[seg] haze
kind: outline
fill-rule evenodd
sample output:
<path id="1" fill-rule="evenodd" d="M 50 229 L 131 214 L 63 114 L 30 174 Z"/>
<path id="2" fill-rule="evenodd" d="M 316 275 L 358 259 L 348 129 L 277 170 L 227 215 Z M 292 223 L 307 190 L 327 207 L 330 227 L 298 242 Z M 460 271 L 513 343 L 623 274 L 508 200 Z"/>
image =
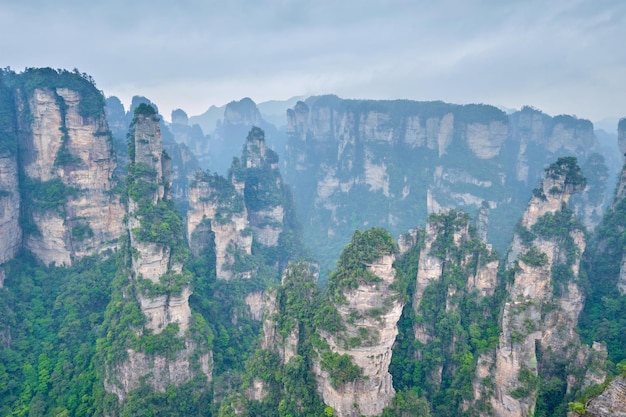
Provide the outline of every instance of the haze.
<path id="1" fill-rule="evenodd" d="M 213 104 L 218 105 L 247 96 L 258 102 L 294 96 L 331 93 L 347 98 L 441 100 L 457 103 L 483 102 L 513 109 L 529 104 L 551 114 L 569 113 L 595 121 L 596 125 L 614 132 L 617 120 L 626 115 L 626 58 L 622 43 L 626 36 L 626 3 L 618 0 L 569 1 L 452 1 L 368 0 L 345 2 L 322 0 L 311 2 L 291 0 L 182 1 L 174 2 L 155 0 L 91 2 L 68 0 L 52 2 L 34 0 L 21 2 L 4 0 L 0 4 L 0 45 L 3 65 L 18 71 L 28 67 L 76 68 L 93 76 L 106 95 L 118 95 L 127 107 L 133 94 L 149 97 L 169 119 L 170 110 L 181 107 L 190 115 L 200 114 Z"/>

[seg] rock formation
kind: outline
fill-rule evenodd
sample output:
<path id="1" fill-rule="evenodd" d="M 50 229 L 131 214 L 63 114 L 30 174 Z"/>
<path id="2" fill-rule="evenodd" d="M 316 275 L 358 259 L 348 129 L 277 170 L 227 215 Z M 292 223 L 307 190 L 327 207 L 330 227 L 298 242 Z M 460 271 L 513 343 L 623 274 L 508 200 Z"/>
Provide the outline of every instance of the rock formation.
<path id="1" fill-rule="evenodd" d="M 240 159 L 236 158 L 232 165 L 227 179 L 217 174 L 198 173 L 190 190 L 189 208 L 187 218 L 187 232 L 192 251 L 197 255 L 213 241 L 216 259 L 217 279 L 250 278 L 256 271 L 257 266 L 251 258 L 253 242 L 259 247 L 258 252 L 277 250 L 282 254 L 277 257 L 272 255 L 277 266 L 284 267 L 290 259 L 299 256 L 301 249 L 291 195 L 283 184 L 278 167 L 278 155 L 266 146 L 263 130 L 254 127 L 249 133 Z"/>
<path id="2" fill-rule="evenodd" d="M 157 391 L 163 391 L 171 384 L 176 386 L 189 382 L 196 374 L 196 368 L 211 380 L 212 356 L 192 338 L 192 316 L 188 301 L 191 294 L 190 277 L 183 269 L 183 262 L 187 254 L 186 244 L 182 237 L 183 224 L 171 201 L 171 166 L 168 156 L 163 152 L 159 121 L 155 109 L 145 104 L 137 106 L 132 126 L 128 192 L 128 228 L 130 261 L 129 278 L 133 291 L 127 290 L 129 295 L 134 293 L 145 321 L 137 331 L 140 349 L 135 346 L 127 346 L 125 359 L 109 365 L 106 389 L 123 400 L 129 392 L 145 384 Z M 146 347 L 160 336 L 169 338 L 168 344 L 175 347 L 173 352 L 153 352 L 153 348 Z M 126 300 L 131 304 L 135 300 Z"/>
<path id="3" fill-rule="evenodd" d="M 595 417 L 626 417 L 626 381 L 624 377 L 618 377 L 610 383 L 601 395 L 590 400 L 586 407 L 586 416 Z"/>
<path id="4" fill-rule="evenodd" d="M 203 164 L 203 168 L 225 175 L 233 158 L 237 156 L 241 149 L 241 140 L 254 126 L 263 130 L 269 145 L 281 155 L 284 148 L 284 133 L 279 132 L 277 128 L 263 119 L 255 103 L 249 98 L 245 98 L 228 103 L 223 110 L 223 116 L 216 125 L 205 131 L 210 134 L 207 139 L 206 151 L 198 155 Z"/>
<path id="5" fill-rule="evenodd" d="M 0 113 L 10 115 L 0 119 L 0 237 L 0 265 L 14 257 L 22 243 L 22 232 L 19 221 L 21 201 L 18 177 L 17 144 L 17 136 L 13 122 L 15 118 L 15 109 L 13 93 L 5 84 L 0 72 Z"/>
<path id="6" fill-rule="evenodd" d="M 187 215 L 187 232 L 192 252 L 197 256 L 204 250 L 212 238 L 214 243 L 216 262 L 216 279 L 228 280 L 234 277 L 249 278 L 252 270 L 246 269 L 241 269 L 243 258 L 250 257 L 253 237 L 244 200 L 242 187 L 237 188 L 230 182 L 217 174 L 213 175 L 198 173 L 189 191 L 189 209 Z M 206 235 L 209 231 L 213 236 Z"/>
<path id="7" fill-rule="evenodd" d="M 536 190 L 516 231 L 508 262 L 510 280 L 507 286 L 508 293 L 501 316 L 501 332 L 496 353 L 493 375 L 495 392 L 490 401 L 496 416 L 529 416 L 533 414 L 537 400 L 538 378 L 549 378 L 558 363 L 568 363 L 568 369 L 584 368 L 589 349 L 581 346 L 579 337 L 575 330 L 584 302 L 584 295 L 578 283 L 580 256 L 586 247 L 583 229 L 572 219 L 572 213 L 567 207 L 571 195 L 584 189 L 584 178 L 574 158 L 562 158 L 548 168 L 541 184 Z M 580 386 L 582 381 L 569 372 L 566 383 L 568 391 Z"/>
<path id="8" fill-rule="evenodd" d="M 396 245 L 389 235 L 379 229 L 373 229 L 364 233 L 356 232 L 352 242 L 343 252 L 336 271 L 329 281 L 331 300 L 337 311 L 338 331 L 333 331 L 328 327 L 318 329 L 319 335 L 327 344 L 325 348 L 318 348 L 319 360 L 314 362 L 314 371 L 317 377 L 318 391 L 326 404 L 331 405 L 339 417 L 378 416 L 395 395 L 391 375 L 388 371 L 391 358 L 391 348 L 398 333 L 397 324 L 402 312 L 403 304 L 393 286 L 395 279 L 395 271 L 392 266 L 395 259 Z M 357 260 L 353 256 L 363 256 L 366 247 L 373 248 L 363 259 Z M 365 263 L 365 268 L 353 269 L 355 264 Z"/>
<path id="9" fill-rule="evenodd" d="M 588 121 L 566 116 L 551 117 L 530 108 L 508 115 L 492 106 L 482 105 L 456 105 L 439 102 L 344 100 L 334 96 L 308 98 L 287 112 L 287 150 L 285 180 L 294 187 L 295 200 L 301 212 L 305 238 L 315 255 L 322 259 L 322 269 L 330 269 L 335 258 L 328 255 L 329 251 L 339 252 L 355 228 L 378 226 L 388 228 L 395 236 L 426 220 L 429 214 L 452 208 L 464 210 L 473 215 L 485 204 L 489 207 L 488 218 L 490 227 L 500 232 L 488 235 L 490 241 L 500 252 L 505 249 L 516 219 L 523 213 L 526 196 L 530 197 L 532 187 L 540 178 L 544 168 L 559 156 L 575 155 L 584 163 L 597 146 L 592 124 Z M 586 213 L 590 226 L 599 222 L 607 193 L 600 183 L 588 191 L 593 195 L 580 201 L 580 211 Z"/>
<path id="10" fill-rule="evenodd" d="M 72 259 L 115 249 L 122 230 L 122 220 L 124 213 L 117 194 L 112 192 L 114 185 L 113 174 L 115 163 L 111 138 L 104 115 L 101 95 L 89 81 L 76 74 L 34 69 L 20 76 L 35 79 L 40 76 L 47 82 L 41 82 L 41 87 L 32 88 L 31 84 L 16 88 L 19 151 L 18 163 L 23 174 L 21 187 L 23 191 L 22 205 L 25 215 L 24 247 L 32 251 L 44 264 L 71 265 Z M 55 89 L 46 85 L 59 85 Z"/>

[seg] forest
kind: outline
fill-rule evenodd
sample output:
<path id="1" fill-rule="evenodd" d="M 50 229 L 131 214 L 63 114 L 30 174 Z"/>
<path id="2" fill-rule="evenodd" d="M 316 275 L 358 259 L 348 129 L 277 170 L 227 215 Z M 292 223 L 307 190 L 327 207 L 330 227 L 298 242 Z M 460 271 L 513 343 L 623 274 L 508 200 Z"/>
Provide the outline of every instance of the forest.
<path id="1" fill-rule="evenodd" d="M 466 133 L 477 126 L 510 126 L 509 132 L 524 130 L 523 117 L 538 114 L 529 108 L 511 117 L 493 106 L 434 102 L 343 100 L 331 95 L 309 101 L 310 108 L 331 106 L 337 114 L 382 114 L 378 133 L 389 128 L 391 140 L 368 137 L 372 130 L 355 127 L 355 139 L 327 138 L 316 143 L 314 126 L 299 139 L 295 130 L 287 139 L 287 149 L 271 149 L 267 132 L 256 126 L 237 139 L 239 152 L 225 175 L 182 162 L 186 152 L 155 107 L 140 99 L 121 123 L 107 112 L 105 98 L 89 75 L 74 71 L 30 68 L 19 74 L 4 69 L 0 75 L 0 225 L 3 234 L 20 230 L 14 248 L 3 247 L 0 262 L 0 416 L 340 416 L 557 416 L 594 415 L 593 400 L 626 375 L 626 202 L 624 170 L 619 173 L 615 190 L 602 188 L 612 184 L 600 153 L 579 155 L 564 148 L 554 151 L 533 177 L 511 181 L 509 161 L 521 155 L 508 152 L 531 133 L 494 140 L 501 148 L 496 155 L 481 153 Z M 441 125 L 449 113 L 453 131 L 448 147 L 403 142 L 395 136 L 408 134 L 409 117 L 419 126 Z M 561 114 L 545 124 L 546 138 L 556 129 L 590 130 L 589 122 Z M 40 136 L 57 149 L 49 158 L 37 149 Z M 89 206 L 95 195 L 112 202 L 110 207 Z M 579 214 L 598 209 L 592 228 Z M 65 89 L 78 93 L 78 104 L 66 104 Z M 34 92 L 52 98 L 44 113 Z M 338 161 L 330 142 L 344 140 Z M 107 213 L 110 231 L 93 220 Z M 542 153 L 535 139 L 530 156 Z M 455 204 L 454 195 L 471 203 Z"/>

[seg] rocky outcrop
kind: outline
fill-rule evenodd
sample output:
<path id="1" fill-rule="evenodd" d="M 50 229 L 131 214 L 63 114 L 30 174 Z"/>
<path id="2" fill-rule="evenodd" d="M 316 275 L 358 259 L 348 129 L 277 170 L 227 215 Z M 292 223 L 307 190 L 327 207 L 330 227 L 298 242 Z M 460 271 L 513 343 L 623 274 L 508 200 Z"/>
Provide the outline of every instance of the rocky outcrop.
<path id="1" fill-rule="evenodd" d="M 322 327 L 318 329 L 319 336 L 328 346 L 324 349 L 318 347 L 319 360 L 314 360 L 313 370 L 317 378 L 318 390 L 325 403 L 331 406 L 339 417 L 351 417 L 380 415 L 383 409 L 389 405 L 395 394 L 389 369 L 392 347 L 398 332 L 397 323 L 400 317 L 404 303 L 392 285 L 396 280 L 393 264 L 397 247 L 390 236 L 379 228 L 361 233 L 356 231 L 352 242 L 342 253 L 337 270 L 329 282 L 329 292 L 340 322 L 339 330 L 329 331 Z M 351 362 L 347 368 L 359 371 L 346 379 L 343 371 L 330 364 L 336 360 Z M 373 244 L 376 250 L 360 260 L 366 265 L 362 269 L 354 270 L 355 264 L 361 264 L 355 257 L 362 256 L 367 246 Z M 344 279 L 357 279 L 347 283 Z"/>
<path id="2" fill-rule="evenodd" d="M 585 408 L 587 416 L 594 417 L 626 417 L 626 379 L 623 377 L 618 377 L 610 383 L 601 395 L 590 400 Z"/>
<path id="3" fill-rule="evenodd" d="M 578 284 L 580 258 L 575 254 L 582 254 L 585 248 L 585 241 L 582 227 L 576 225 L 567 206 L 571 195 L 584 189 L 584 180 L 574 158 L 562 158 L 547 169 L 542 183 L 535 191 L 515 235 L 508 262 L 513 278 L 507 286 L 508 294 L 501 316 L 501 333 L 496 353 L 493 375 L 495 383 L 495 393 L 490 400 L 495 416 L 528 416 L 533 414 L 537 396 L 537 379 L 551 377 L 543 373 L 547 363 L 567 362 L 570 369 L 585 368 L 590 349 L 581 346 L 576 330 L 579 315 L 583 307 L 584 295 Z M 570 373 L 567 378 L 568 392 L 582 382 Z"/>
<path id="4" fill-rule="evenodd" d="M 420 385 L 424 385 L 426 396 L 447 395 L 460 388 L 454 381 L 467 371 L 467 358 L 474 358 L 477 340 L 486 337 L 480 335 L 480 329 L 495 321 L 494 312 L 486 306 L 490 305 L 497 285 L 499 259 L 496 251 L 482 241 L 473 227 L 467 214 L 459 211 L 451 210 L 429 217 L 424 236 L 424 242 L 420 252 L 412 304 L 414 316 L 412 331 L 416 343 L 412 359 L 421 363 L 424 370 Z M 486 358 L 478 357 L 475 364 L 477 373 L 481 375 L 481 381 L 489 376 L 491 365 Z M 468 399 L 472 395 L 467 384 L 468 393 L 461 394 L 466 400 L 462 403 L 452 403 L 445 405 L 448 411 L 456 409 L 460 413 L 470 407 Z M 482 389 L 474 386 L 474 399 L 479 400 L 483 394 Z M 467 334 L 473 334 L 471 344 L 467 338 Z"/>
<path id="5" fill-rule="evenodd" d="M 200 355 L 197 365 L 188 359 L 194 356 L 197 345 L 188 342 L 184 350 L 179 351 L 173 359 L 168 358 L 158 355 L 150 355 L 128 349 L 128 360 L 123 362 L 115 369 L 116 379 L 116 384 L 104 384 L 107 391 L 116 395 L 121 401 L 125 398 L 127 393 L 139 387 L 140 380 L 157 391 L 164 392 L 171 385 L 177 386 L 189 382 L 198 373 L 194 366 L 198 366 L 200 371 L 207 376 L 212 375 L 213 365 L 211 353 Z"/>
<path id="6" fill-rule="evenodd" d="M 171 117 L 172 122 L 169 128 L 176 143 L 185 145 L 185 147 L 193 156 L 201 156 L 209 154 L 209 138 L 206 137 L 201 127 L 197 124 L 189 125 L 187 114 L 180 109 L 172 111 Z"/>
<path id="7" fill-rule="evenodd" d="M 195 255 L 198 256 L 212 238 L 214 243 L 216 262 L 216 273 L 217 279 L 229 280 L 236 277 L 243 278 L 249 278 L 252 271 L 235 264 L 236 260 L 251 255 L 251 251 L 253 236 L 248 221 L 248 214 L 244 202 L 242 190 L 237 191 L 233 184 L 218 175 L 210 175 L 198 173 L 189 191 L 189 209 L 187 215 L 187 226 L 188 240 Z M 210 237 L 202 233 L 206 229 L 214 235 Z"/>
<path id="8" fill-rule="evenodd" d="M 391 376 L 388 371 L 391 358 L 391 349 L 398 332 L 396 325 L 402 312 L 403 303 L 397 299 L 395 292 L 389 288 L 395 278 L 395 272 L 391 266 L 396 257 L 387 255 L 368 265 L 367 270 L 375 274 L 381 281 L 374 284 L 362 284 L 356 289 L 345 293 L 346 303 L 336 307 L 346 326 L 342 336 L 321 331 L 321 335 L 328 343 L 332 352 L 342 355 L 347 354 L 361 370 L 361 375 L 353 381 L 347 382 L 335 387 L 329 374 L 320 363 L 316 363 L 314 368 L 318 381 L 318 389 L 325 403 L 333 407 L 338 416 L 378 416 L 395 395 Z M 365 335 L 365 339 L 361 342 L 360 346 L 350 347 L 346 345 L 346 340 L 351 337 L 361 338 Z M 350 317 L 359 317 L 350 324 Z M 374 309 L 378 314 L 371 314 Z"/>
<path id="9" fill-rule="evenodd" d="M 242 155 L 242 163 L 246 169 L 244 189 L 244 195 L 248 212 L 248 219 L 256 242 L 267 247 L 275 247 L 283 230 L 283 225 L 285 214 L 282 179 L 278 167 L 278 155 L 266 146 L 264 131 L 258 128 L 253 128 L 248 135 Z"/>
<path id="10" fill-rule="evenodd" d="M 301 369 L 302 373 L 310 372 L 304 364 L 310 359 L 305 359 L 307 351 L 311 350 L 311 341 L 308 336 L 311 332 L 311 320 L 318 301 L 319 289 L 316 285 L 319 273 L 315 265 L 303 261 L 292 264 L 282 272 L 281 285 L 267 292 L 256 292 L 248 294 L 246 301 L 253 319 L 262 319 L 262 331 L 258 353 L 263 352 L 264 357 L 268 352 L 277 355 L 278 368 L 273 372 L 287 372 L 288 367 L 294 368 L 298 363 L 304 365 Z M 292 396 L 294 388 L 285 381 L 282 387 L 270 381 L 265 380 L 263 375 L 253 372 L 247 376 L 250 380 L 246 390 L 246 397 L 250 400 L 264 401 L 272 390 L 274 395 Z M 309 378 L 300 374 L 296 383 L 300 384 L 303 380 Z M 297 409 L 303 406 L 301 397 L 295 400 L 300 403 Z"/>
<path id="11" fill-rule="evenodd" d="M 128 195 L 128 225 L 130 265 L 129 281 L 145 320 L 141 328 L 136 330 L 139 340 L 157 337 L 166 331 L 171 344 L 177 346 L 174 353 L 154 352 L 144 349 L 137 349 L 140 343 L 126 349 L 126 359 L 109 365 L 105 388 L 123 400 L 129 392 L 145 384 L 157 391 L 164 391 L 170 385 L 178 385 L 189 382 L 200 371 L 210 380 L 212 368 L 211 352 L 197 345 L 197 339 L 193 339 L 191 312 L 188 300 L 191 293 L 190 276 L 181 268 L 187 252 L 183 235 L 182 221 L 171 200 L 171 165 L 167 154 L 163 152 L 159 121 L 154 108 L 142 103 L 136 110 L 131 133 L 131 164 L 129 168 Z"/>
<path id="12" fill-rule="evenodd" d="M 585 163 L 597 146 L 592 124 L 588 121 L 567 116 L 552 117 L 530 108 L 508 115 L 492 106 L 482 105 L 458 105 L 436 102 L 346 100 L 333 96 L 320 96 L 300 102 L 287 112 L 287 151 L 285 179 L 294 189 L 294 196 L 301 213 L 305 238 L 316 257 L 330 260 L 322 269 L 331 269 L 334 256 L 328 253 L 330 249 L 345 246 L 354 228 L 381 226 L 398 235 L 417 224 L 425 224 L 429 213 L 440 213 L 447 209 L 460 209 L 474 215 L 484 203 L 490 207 L 486 219 L 495 233 L 485 236 L 500 251 L 505 251 L 517 218 L 523 213 L 533 185 L 540 179 L 544 168 L 561 155 L 574 155 Z M 585 224 L 594 225 L 601 216 L 607 192 L 602 186 L 610 177 L 598 177 L 599 183 L 584 194 L 576 211 L 585 214 Z"/>
<path id="13" fill-rule="evenodd" d="M 249 133 L 240 159 L 235 157 L 227 179 L 218 174 L 197 173 L 189 192 L 189 207 L 187 217 L 187 233 L 192 250 L 196 255 L 212 243 L 215 251 L 217 278 L 228 280 L 235 278 L 251 278 L 259 265 L 251 257 L 253 243 L 258 246 L 258 253 L 274 250 L 278 248 L 287 248 L 281 256 L 269 255 L 275 262 L 275 266 L 281 269 L 301 250 L 291 195 L 284 185 L 279 171 L 277 154 L 266 145 L 263 131 L 255 127 Z"/>
<path id="14" fill-rule="evenodd" d="M 12 259 L 19 249 L 22 242 L 22 230 L 19 223 L 20 207 L 21 203 L 19 186 L 18 181 L 18 168 L 16 155 L 12 153 L 0 153 L 0 234 L 3 238 L 0 241 L 0 264 Z"/>
<path id="15" fill-rule="evenodd" d="M 20 162 L 24 174 L 25 210 L 30 226 L 23 243 L 45 264 L 70 265 L 73 259 L 96 253 L 115 249 L 118 238 L 122 232 L 122 219 L 125 214 L 117 194 L 112 192 L 114 185 L 113 174 L 115 163 L 111 139 L 102 107 L 87 117 L 81 110 L 81 100 L 87 100 L 85 91 L 78 91 L 63 87 L 53 88 L 34 88 L 31 94 L 22 94 L 24 100 L 18 103 Z"/>
<path id="16" fill-rule="evenodd" d="M 0 120 L 0 237 L 0 265 L 13 258 L 21 246 L 22 242 L 22 231 L 19 220 L 21 205 L 17 151 L 17 133 L 15 127 L 15 102 L 14 95 L 11 89 L 5 83 L 3 71 L 0 75 L 0 112 L 3 116 Z"/>

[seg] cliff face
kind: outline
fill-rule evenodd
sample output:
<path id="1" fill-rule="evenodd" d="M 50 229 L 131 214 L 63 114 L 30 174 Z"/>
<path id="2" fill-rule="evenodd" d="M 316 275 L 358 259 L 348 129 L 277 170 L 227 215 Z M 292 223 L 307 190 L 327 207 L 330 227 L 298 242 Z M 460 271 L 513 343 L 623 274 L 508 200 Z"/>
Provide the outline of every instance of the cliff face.
<path id="1" fill-rule="evenodd" d="M 469 400 L 473 396 L 476 402 L 483 396 L 482 388 L 458 382 L 472 379 L 473 366 L 482 367 L 480 360 L 473 362 L 488 345 L 495 326 L 496 312 L 493 295 L 497 286 L 498 255 L 490 246 L 481 241 L 478 234 L 471 225 L 467 214 L 453 210 L 439 215 L 431 215 L 427 224 L 423 246 L 420 252 L 412 304 L 414 318 L 412 325 L 415 347 L 411 357 L 404 358 L 419 363 L 422 370 L 419 384 L 425 387 L 424 392 L 435 406 L 435 413 L 461 413 L 469 408 L 481 409 Z M 441 405 L 435 398 L 443 395 L 450 399 Z M 489 376 L 487 371 L 482 378 Z"/>
<path id="2" fill-rule="evenodd" d="M 8 151 L 0 152 L 0 235 L 4 237 L 0 242 L 0 265 L 5 262 L 13 258 L 21 245 L 22 241 L 22 231 L 19 223 L 20 207 L 20 193 L 18 179 L 18 168 L 16 154 Z M 1 139 L 8 140 L 6 137 Z"/>
<path id="3" fill-rule="evenodd" d="M 567 392 L 580 387 L 582 381 L 574 375 L 574 368 L 586 368 L 589 349 L 581 345 L 576 329 L 579 315 L 583 307 L 584 295 L 578 283 L 580 267 L 580 256 L 586 247 L 583 229 L 575 223 L 567 206 L 571 195 L 582 190 L 585 182 L 574 159 L 564 157 L 548 168 L 540 187 L 536 189 L 514 237 L 513 245 L 508 261 L 510 280 L 507 286 L 508 293 L 501 317 L 501 332 L 497 349 L 493 374 L 496 390 L 490 401 L 496 416 L 528 416 L 533 414 L 538 398 L 538 380 L 552 377 L 561 363 L 567 363 L 570 370 L 567 374 Z"/>
<path id="4" fill-rule="evenodd" d="M 246 180 L 244 186 L 244 193 L 248 208 L 248 218 L 257 242 L 266 247 L 274 247 L 278 246 L 280 236 L 282 232 L 285 213 L 285 208 L 283 204 L 282 181 L 278 168 L 278 155 L 274 152 L 267 148 L 264 137 L 264 133 L 261 129 L 253 128 L 249 133 L 242 156 L 242 160 L 246 169 Z"/>
<path id="5" fill-rule="evenodd" d="M 484 202 L 489 206 L 489 226 L 503 232 L 490 235 L 489 241 L 502 251 L 509 242 L 507 237 L 524 208 L 519 196 L 530 196 L 532 185 L 539 179 L 544 168 L 558 156 L 573 155 L 585 162 L 597 143 L 590 122 L 565 116 L 552 117 L 528 108 L 508 116 L 494 107 L 483 105 L 461 106 L 437 102 L 343 100 L 333 96 L 321 96 L 300 102 L 287 113 L 287 152 L 285 178 L 293 187 L 296 202 L 302 213 L 305 236 L 315 254 L 323 259 L 323 268 L 332 266 L 332 260 L 326 259 L 331 248 L 337 253 L 348 240 L 352 230 L 359 227 L 383 226 L 398 235 L 418 223 L 425 222 L 428 214 L 456 207 L 474 215 Z M 580 210 L 587 210 L 590 224 L 599 220 L 606 191 L 600 188 L 601 197 L 586 200 Z"/>
<path id="6" fill-rule="evenodd" d="M 130 263 L 129 274 L 130 284 L 134 289 L 128 293 L 134 293 L 144 319 L 141 328 L 136 329 L 142 349 L 137 349 L 137 344 L 126 347 L 126 359 L 110 365 L 106 389 L 123 400 L 129 392 L 145 384 L 157 391 L 164 391 L 171 384 L 176 386 L 189 382 L 200 370 L 210 381 L 212 364 L 211 353 L 192 339 L 192 316 L 188 300 L 191 294 L 190 275 L 182 269 L 188 250 L 181 234 L 183 230 L 182 220 L 174 208 L 170 193 L 171 187 L 171 164 L 163 149 L 158 117 L 152 107 L 141 105 L 136 110 L 132 128 L 132 147 L 128 186 L 128 227 Z M 167 355 L 163 352 L 153 353 L 141 340 L 151 340 L 162 335 L 173 340 L 168 342 L 179 347 Z"/>
<path id="7" fill-rule="evenodd" d="M 593 417 L 626 417 L 626 380 L 622 377 L 618 377 L 610 383 L 603 393 L 589 402 L 586 407 L 586 415 Z"/>
<path id="8" fill-rule="evenodd" d="M 17 133 L 15 127 L 15 102 L 13 91 L 5 85 L 4 74 L 0 72 L 0 114 L 4 115 L 0 120 L 0 235 L 4 237 L 0 241 L 0 265 L 9 260 L 16 254 L 22 242 L 22 231 L 19 223 L 20 203 L 19 176 L 17 158 Z"/>
<path id="9" fill-rule="evenodd" d="M 189 191 L 189 209 L 187 215 L 187 232 L 192 252 L 197 256 L 206 248 L 211 239 L 206 232 L 211 232 L 214 243 L 216 262 L 216 279 L 228 280 L 237 277 L 250 277 L 251 270 L 244 270 L 235 264 L 236 260 L 250 256 L 253 238 L 248 221 L 247 211 L 244 202 L 242 189 L 237 190 L 234 185 L 218 175 L 209 175 L 198 173 Z"/>
<path id="10" fill-rule="evenodd" d="M 285 267 L 288 261 L 301 254 L 301 245 L 298 234 L 298 225 L 296 220 L 290 193 L 283 184 L 278 167 L 278 155 L 266 146 L 263 130 L 255 127 L 249 133 L 240 159 L 235 158 L 227 179 L 217 174 L 198 173 L 190 189 L 189 208 L 187 218 L 187 232 L 192 251 L 197 255 L 212 243 L 215 249 L 217 278 L 227 280 L 235 278 L 249 278 L 256 274 L 259 265 L 251 259 L 253 242 L 258 248 L 256 253 L 261 254 L 268 251 L 275 251 L 270 257 L 276 261 L 273 267 Z"/>
<path id="11" fill-rule="evenodd" d="M 359 272 L 355 271 L 353 277 L 357 281 L 349 283 L 344 280 L 350 267 L 346 264 L 347 270 L 338 265 L 338 270 L 329 283 L 332 288 L 333 300 L 338 316 L 340 331 L 330 331 L 323 328 L 318 329 L 319 335 L 328 345 L 324 348 L 318 347 L 319 360 L 314 361 L 313 371 L 316 375 L 319 392 L 325 403 L 333 407 L 338 416 L 370 416 L 379 415 L 385 407 L 389 405 L 395 394 L 389 369 L 392 346 L 398 333 L 397 325 L 404 304 L 393 286 L 395 279 L 395 271 L 392 265 L 396 256 L 387 252 L 390 247 L 386 244 L 396 244 L 391 240 L 378 247 L 378 257 L 373 252 L 364 270 Z M 378 231 L 373 230 L 354 237 L 351 249 L 346 249 L 342 255 L 347 260 L 352 250 L 360 247 L 361 238 L 366 240 Z M 337 369 L 335 361 L 344 362 L 345 370 Z M 346 378 L 344 372 L 351 373 L 346 369 L 353 369 L 352 377 Z"/>
<path id="12" fill-rule="evenodd" d="M 117 194 L 113 193 L 115 160 L 100 94 L 91 83 L 77 74 L 42 70 L 31 70 L 17 77 L 14 85 L 16 101 L 15 123 L 18 127 L 18 158 L 3 159 L 3 179 L 10 190 L 11 206 L 5 205 L 3 227 L 11 230 L 9 242 L 2 242 L 9 248 L 15 248 L 23 230 L 25 247 L 30 250 L 45 264 L 70 265 L 73 259 L 114 249 L 122 229 L 123 210 Z M 15 214 L 21 208 L 24 213 L 22 232 L 16 229 Z M 15 190 L 17 170 L 23 172 L 18 184 L 22 194 L 21 202 L 17 203 Z M 38 82 L 41 87 L 31 87 Z"/>

